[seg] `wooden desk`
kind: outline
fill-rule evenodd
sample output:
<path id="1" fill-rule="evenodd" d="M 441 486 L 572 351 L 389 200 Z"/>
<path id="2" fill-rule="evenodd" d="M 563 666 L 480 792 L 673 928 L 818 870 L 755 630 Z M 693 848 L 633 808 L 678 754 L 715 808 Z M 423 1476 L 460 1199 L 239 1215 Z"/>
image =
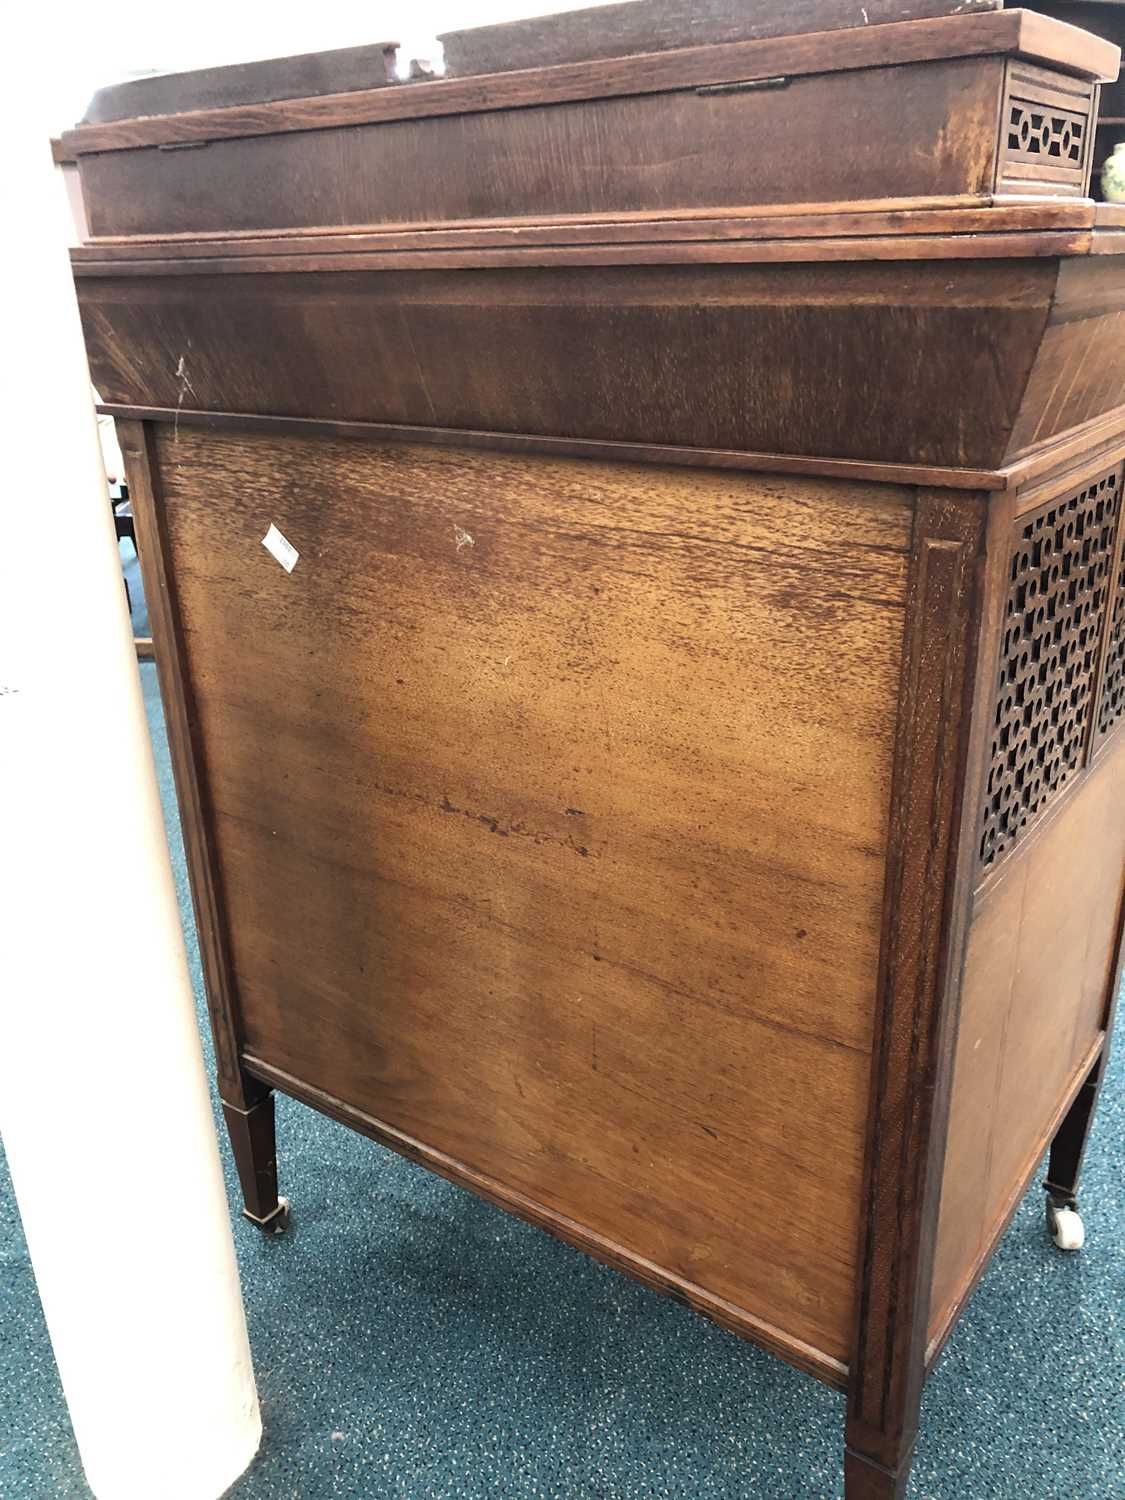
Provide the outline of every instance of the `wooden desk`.
<path id="1" fill-rule="evenodd" d="M 1048 1143 L 1053 1212 L 1072 1206 L 1121 971 L 1125 821 L 1125 588 L 1120 520 L 1125 433 L 1125 214 L 1087 197 L 1099 82 L 1117 75 L 1117 48 L 1033 12 L 870 6 L 866 27 L 830 4 L 809 12 L 822 30 L 792 35 L 801 7 L 704 14 L 663 3 L 446 39 L 452 76 L 398 85 L 345 60 L 329 65 L 175 80 L 168 114 L 111 89 L 59 150 L 78 161 L 92 236 L 73 256 L 93 378 L 119 420 L 156 638 L 228 1121 L 251 1219 L 279 1228 L 271 1090 L 279 1088 L 667 1292 L 848 1393 L 848 1500 L 904 1495 L 923 1381 Z M 300 555 L 290 572 L 260 544 L 273 525 Z"/>

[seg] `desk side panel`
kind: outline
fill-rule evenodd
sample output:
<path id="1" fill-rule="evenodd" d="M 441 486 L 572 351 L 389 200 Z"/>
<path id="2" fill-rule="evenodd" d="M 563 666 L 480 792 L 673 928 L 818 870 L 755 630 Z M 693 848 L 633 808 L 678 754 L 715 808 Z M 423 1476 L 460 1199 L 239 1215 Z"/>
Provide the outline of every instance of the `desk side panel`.
<path id="1" fill-rule="evenodd" d="M 231 939 L 246 1053 L 440 1151 L 840 1362 L 848 1355 L 911 504 L 910 493 L 888 486 L 697 472 L 308 438 L 277 439 L 164 426 L 156 445 L 168 547 Z M 291 575 L 260 545 L 273 522 L 301 554 Z"/>
<path id="2" fill-rule="evenodd" d="M 931 1311 L 931 1339 L 943 1336 L 1002 1231 L 1101 1036 L 1116 965 L 1125 883 L 1125 735 L 1117 734 L 1118 743 L 1106 750 L 1056 813 L 1015 852 L 977 903 L 967 952 Z"/>

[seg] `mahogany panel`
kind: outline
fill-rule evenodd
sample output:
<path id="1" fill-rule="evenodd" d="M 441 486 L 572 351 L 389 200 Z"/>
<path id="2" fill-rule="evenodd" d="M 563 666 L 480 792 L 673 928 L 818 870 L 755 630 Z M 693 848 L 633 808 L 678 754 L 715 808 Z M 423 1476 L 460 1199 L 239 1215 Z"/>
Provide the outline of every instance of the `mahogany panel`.
<path id="1" fill-rule="evenodd" d="M 1120 274 L 1115 257 L 1078 257 L 1060 262 L 1057 290 L 1048 322 L 1009 439 L 1005 461 L 1012 462 L 1035 445 L 1102 416 L 1122 406 L 1125 395 L 1125 279 Z"/>
<path id="2" fill-rule="evenodd" d="M 775 87 L 744 91 L 694 89 L 375 123 L 202 142 L 191 149 L 114 151 L 81 156 L 80 168 L 92 233 L 99 236 L 440 222 L 516 215 L 614 213 L 803 202 L 978 194 L 991 190 L 997 105 L 1004 60 L 968 58 L 784 79 Z M 910 118 L 912 150 L 884 127 L 896 112 Z"/>
<path id="3" fill-rule="evenodd" d="M 1013 854 L 978 901 L 969 937 L 930 1321 L 931 1338 L 943 1333 L 951 1309 L 1002 1226 L 1015 1189 L 1022 1181 L 1028 1165 L 1048 1145 L 1050 1125 L 1101 1034 L 1117 952 L 1125 867 L 1125 735 L 1117 735 L 1118 743 Z"/>
<path id="4" fill-rule="evenodd" d="M 157 445 L 167 532 L 249 1053 L 580 1222 L 841 1361 L 847 1359 L 910 518 L 909 493 L 890 486 L 682 471 L 163 427 Z M 287 575 L 259 544 L 272 520 L 302 555 Z M 783 1196 L 784 1224 L 762 1209 Z"/>
<path id="5" fill-rule="evenodd" d="M 1050 261 L 749 266 L 591 267 L 425 272 L 133 277 L 81 279 L 80 302 L 95 386 L 110 404 L 377 422 L 972 469 L 989 467 L 1002 454 L 1049 311 L 1058 268 Z M 855 350 L 867 351 L 864 380 L 854 379 Z"/>

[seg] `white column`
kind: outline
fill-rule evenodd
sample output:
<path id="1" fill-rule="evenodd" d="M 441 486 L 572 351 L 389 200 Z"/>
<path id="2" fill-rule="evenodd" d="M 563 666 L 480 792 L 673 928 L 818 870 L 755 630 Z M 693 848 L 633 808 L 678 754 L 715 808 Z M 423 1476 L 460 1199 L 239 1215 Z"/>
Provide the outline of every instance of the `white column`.
<path id="1" fill-rule="evenodd" d="M 102 472 L 84 352 L 68 261 L 65 193 L 51 163 L 46 134 L 24 118 L 5 124 L 5 249 L 14 252 L 1 279 L 4 453 L 0 565 L 0 1124 L 45 1315 L 87 1478 L 99 1500 L 213 1500 L 235 1481 L 259 1447 L 261 1428 L 230 1226 L 118 557 Z"/>

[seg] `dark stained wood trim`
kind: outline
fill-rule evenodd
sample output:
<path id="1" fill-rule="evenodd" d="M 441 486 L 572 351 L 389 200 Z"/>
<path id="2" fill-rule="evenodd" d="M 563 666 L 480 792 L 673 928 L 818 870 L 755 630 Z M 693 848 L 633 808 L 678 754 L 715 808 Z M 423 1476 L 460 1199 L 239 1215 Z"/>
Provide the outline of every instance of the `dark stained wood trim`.
<path id="1" fill-rule="evenodd" d="M 680 241 L 880 238 L 915 235 L 1040 233 L 1063 230 L 1092 230 L 1096 206 L 1087 199 L 1020 201 L 968 195 L 962 198 L 879 200 L 863 205 L 837 203 L 768 205 L 741 210 L 685 210 L 670 212 L 631 212 L 611 217 L 593 214 L 493 220 L 456 220 L 329 228 L 221 231 L 146 235 L 96 236 L 70 251 L 74 268 L 105 262 L 338 254 L 420 249 L 513 248 L 536 246 L 653 244 Z"/>
<path id="2" fill-rule="evenodd" d="M 239 1062 L 240 1040 L 235 1019 L 234 984 L 216 865 L 192 726 L 194 716 L 189 688 L 183 672 L 182 637 L 172 585 L 168 574 L 157 468 L 149 430 L 141 420 L 126 419 L 115 424 L 133 507 L 144 592 L 156 649 L 156 660 L 181 821 L 208 1003 L 214 1039 L 220 1093 L 227 1103 L 246 1109 L 262 1095 L 246 1089 Z"/>
<path id="3" fill-rule="evenodd" d="M 105 124 L 120 120 L 182 113 L 194 110 L 254 104 L 394 85 L 397 41 L 377 41 L 363 45 L 318 52 L 232 63 L 187 71 L 156 74 L 130 79 L 98 89 L 87 107 L 81 124 Z"/>
<path id="4" fill-rule="evenodd" d="M 402 86 L 81 126 L 63 134 L 63 148 L 80 154 L 444 115 L 679 90 L 781 76 L 788 77 L 956 57 L 1015 54 L 1085 76 L 1109 80 L 1116 77 L 1120 53 L 1111 43 L 1049 18 L 1018 9 L 903 22 L 574 63 L 461 79 L 444 79 Z"/>
<path id="5" fill-rule="evenodd" d="M 1042 479 L 1042 486 L 1017 497 L 1017 514 L 1033 506 L 1058 477 L 1094 468 L 1125 441 L 1125 405 L 995 470 L 962 469 L 731 450 L 709 449 L 461 429 L 358 422 L 249 413 L 221 412 L 102 403 L 96 409 L 119 420 L 159 421 L 206 427 L 269 432 L 278 435 L 328 435 L 373 442 L 396 441 L 620 461 L 742 470 L 752 472 L 803 473 L 819 476 L 934 486 L 949 489 L 1006 492 Z"/>
<path id="6" fill-rule="evenodd" d="M 440 1151 L 249 1054 L 242 1055 L 242 1066 L 248 1074 L 329 1116 L 535 1226 L 658 1291 L 682 1301 L 721 1326 L 766 1349 L 838 1390 L 846 1389 L 847 1370 L 839 1361 L 762 1321 L 669 1270 L 648 1261 L 632 1251 Z"/>
<path id="7" fill-rule="evenodd" d="M 861 1229 L 858 1292 L 846 1435 L 849 1475 L 858 1492 L 889 1495 L 904 1491 L 917 1430 L 956 1018 L 955 1011 L 969 911 L 964 879 L 965 845 L 960 816 L 969 759 L 970 717 L 983 586 L 986 497 L 921 491 L 916 509 L 893 788 Z"/>
<path id="8" fill-rule="evenodd" d="M 141 407 L 101 403 L 96 410 L 119 420 L 144 420 L 214 428 L 269 432 L 275 435 L 324 435 L 376 442 L 404 442 L 617 461 L 781 473 L 795 473 L 902 484 L 925 484 L 972 491 L 1006 488 L 1006 478 L 998 471 L 959 469 L 739 451 L 483 431 L 252 414 Z"/>
<path id="9" fill-rule="evenodd" d="M 940 1330 L 928 1344 L 925 1359 L 927 1374 L 934 1367 L 987 1268 L 998 1244 L 1009 1227 L 1037 1171 L 1043 1156 L 1056 1130 L 1084 1085 L 1092 1067 L 1096 1065 L 1104 1050 L 1104 1037 L 1100 1037 L 1076 1069 L 1056 1110 L 1020 1177 L 991 1233 L 986 1235 L 969 1274 L 951 1306 Z"/>
<path id="10" fill-rule="evenodd" d="M 1005 487 L 1019 487 L 1021 492 L 1017 499 L 1016 516 L 1037 506 L 1065 467 L 1075 474 L 1112 463 L 1116 452 L 1125 446 L 1125 403 L 1111 411 L 1056 436 L 1016 456 L 999 471 L 1009 480 Z"/>
<path id="11" fill-rule="evenodd" d="M 923 16 L 1000 9 L 1003 0 L 870 0 L 860 11 L 855 0 L 758 0 L 751 6 L 736 0 L 630 0 L 624 3 L 519 19 L 439 34 L 449 76 L 463 76 L 683 47 L 705 42 L 714 43 L 851 27 L 860 21 L 873 26 Z"/>
<path id="12" fill-rule="evenodd" d="M 1086 228 L 1020 232 L 928 234 L 761 239 L 683 239 L 620 244 L 530 244 L 491 248 L 477 245 L 458 249 L 417 248 L 247 255 L 161 258 L 132 258 L 126 245 L 96 259 L 76 259 L 73 264 L 75 278 L 105 277 L 442 270 L 558 266 L 629 266 L 679 264 L 751 264 L 799 262 L 1041 259 L 1086 256 L 1092 251 L 1092 232 Z M 1125 254 L 1124 235 L 1118 248 Z"/>

